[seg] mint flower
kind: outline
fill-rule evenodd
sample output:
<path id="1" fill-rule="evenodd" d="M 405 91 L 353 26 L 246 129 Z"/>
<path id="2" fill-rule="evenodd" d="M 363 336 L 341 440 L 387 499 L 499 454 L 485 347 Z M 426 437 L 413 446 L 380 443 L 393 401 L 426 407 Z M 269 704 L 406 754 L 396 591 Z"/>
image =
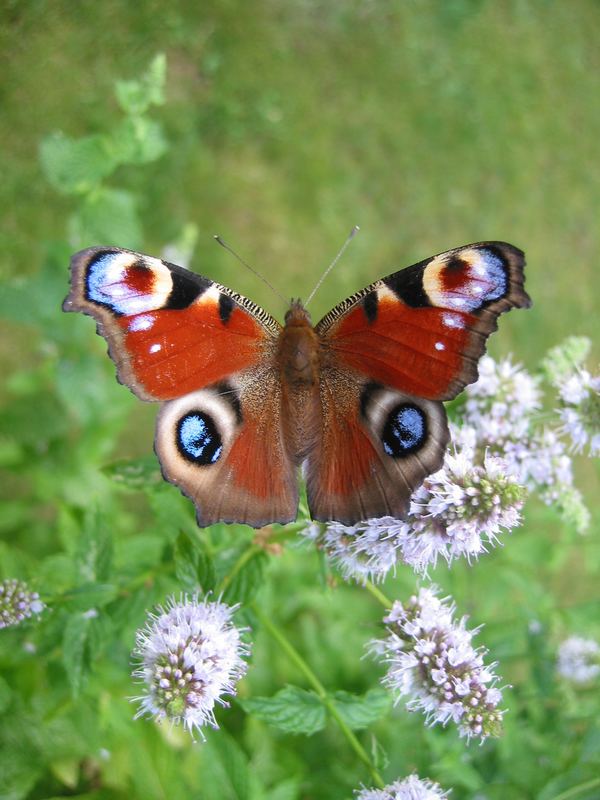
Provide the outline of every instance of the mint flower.
<path id="1" fill-rule="evenodd" d="M 448 797 L 448 792 L 443 792 L 439 784 L 426 780 L 421 779 L 416 775 L 412 775 L 404 779 L 396 781 L 382 789 L 364 789 L 358 793 L 357 800 L 441 800 Z"/>
<path id="2" fill-rule="evenodd" d="M 539 379 L 533 377 L 519 365 L 513 364 L 509 358 L 496 363 L 490 356 L 483 356 L 478 363 L 479 377 L 478 382 L 466 387 L 465 392 L 467 398 L 464 415 L 464 423 L 476 429 L 478 441 L 486 445 L 497 445 L 508 440 L 518 441 L 528 433 L 533 415 L 541 406 L 541 394 L 539 388 Z"/>
<path id="3" fill-rule="evenodd" d="M 514 476 L 506 460 L 485 452 L 482 463 L 476 463 L 477 453 L 469 443 L 475 436 L 473 429 L 456 429 L 453 435 L 460 449 L 447 452 L 442 469 L 426 478 L 423 484 L 413 495 L 401 545 L 403 560 L 419 572 L 425 572 L 429 565 L 435 565 L 440 555 L 450 564 L 457 557 L 475 558 L 497 543 L 500 534 L 521 524 L 521 511 L 526 493 L 524 488 Z"/>
<path id="4" fill-rule="evenodd" d="M 0 629 L 19 624 L 27 618 L 40 614 L 46 606 L 40 599 L 38 593 L 30 591 L 26 583 L 15 579 L 8 579 L 0 582 Z"/>
<path id="5" fill-rule="evenodd" d="M 559 646 L 558 655 L 557 671 L 564 678 L 576 684 L 588 684 L 597 678 L 600 673 L 600 645 L 597 641 L 577 636 L 572 636 L 563 641 Z"/>
<path id="6" fill-rule="evenodd" d="M 594 456 L 600 455 L 600 376 L 593 376 L 586 370 L 582 369 L 568 377 L 558 386 L 559 394 L 562 405 L 558 412 L 563 424 L 561 429 L 570 437 L 574 452 L 582 452 L 585 448 L 589 448 L 589 455 Z"/>
<path id="7" fill-rule="evenodd" d="M 498 708 L 503 693 L 495 686 L 497 678 L 493 671 L 495 664 L 485 667 L 482 659 L 488 652 L 483 648 L 475 649 L 472 644 L 473 636 L 478 632 L 466 630 L 466 617 L 454 622 L 455 605 L 438 598 L 438 588 L 423 588 L 405 604 L 396 601 L 388 616 L 384 618 L 388 633 L 385 639 L 371 642 L 370 651 L 383 658 L 389 667 L 383 682 L 398 699 L 407 698 L 406 709 L 423 711 L 429 724 L 455 722 L 462 737 L 483 739 L 501 734 L 503 711 Z"/>
<path id="8" fill-rule="evenodd" d="M 559 384 L 571 374 L 582 366 L 591 351 L 592 343 L 588 337 L 568 336 L 560 344 L 550 349 L 544 358 L 541 365 L 543 371 L 548 380 L 555 385 Z"/>
<path id="9" fill-rule="evenodd" d="M 235 685 L 246 672 L 247 666 L 243 657 L 248 655 L 248 648 L 241 640 L 242 629 L 236 628 L 230 620 L 236 608 L 219 602 L 200 601 L 195 594 L 190 600 L 186 595 L 177 602 L 173 597 L 168 600 L 166 608 L 159 607 L 157 614 L 150 614 L 146 627 L 137 632 L 134 655 L 142 661 L 133 674 L 146 686 L 146 693 L 135 699 L 141 704 L 136 717 L 151 715 L 159 722 L 166 719 L 183 726 L 193 734 L 207 724 L 214 728 L 218 728 L 214 713 L 214 704 L 229 705 L 221 698 L 224 694 L 235 695 Z"/>
<path id="10" fill-rule="evenodd" d="M 307 538 L 315 542 L 317 546 L 324 550 L 329 560 L 337 566 L 345 579 L 353 579 L 365 584 L 368 580 L 376 582 L 383 580 L 389 572 L 395 568 L 402 543 L 404 539 L 406 525 L 401 521 L 388 516 L 377 519 L 373 519 L 351 526 L 346 526 L 337 522 L 331 522 L 326 525 L 312 523 L 301 533 Z"/>

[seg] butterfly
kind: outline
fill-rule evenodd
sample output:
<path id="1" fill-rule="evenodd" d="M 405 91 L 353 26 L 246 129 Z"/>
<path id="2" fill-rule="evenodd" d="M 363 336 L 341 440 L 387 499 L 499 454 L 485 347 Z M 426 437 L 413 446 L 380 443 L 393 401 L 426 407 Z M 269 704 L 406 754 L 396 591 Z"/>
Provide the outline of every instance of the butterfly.
<path id="1" fill-rule="evenodd" d="M 62 307 L 66 311 L 81 311 L 97 320 L 97 332 L 105 338 L 120 381 L 142 400 L 162 402 L 156 425 L 155 448 L 164 476 L 194 502 L 200 527 L 220 521 L 260 526 L 295 521 L 299 502 L 298 471 L 302 467 L 312 519 L 350 524 L 380 516 L 402 517 L 408 510 L 411 494 L 427 476 L 441 467 L 450 436 L 443 402 L 451 399 L 478 377 L 477 364 L 500 314 L 514 307 L 527 308 L 532 303 L 523 286 L 524 252 L 504 242 L 480 242 L 444 252 L 379 280 L 337 304 L 314 328 L 301 300 L 292 300 L 283 325 L 249 299 L 214 281 L 157 258 L 114 247 L 95 247 L 78 252 L 71 260 L 71 290 Z"/>

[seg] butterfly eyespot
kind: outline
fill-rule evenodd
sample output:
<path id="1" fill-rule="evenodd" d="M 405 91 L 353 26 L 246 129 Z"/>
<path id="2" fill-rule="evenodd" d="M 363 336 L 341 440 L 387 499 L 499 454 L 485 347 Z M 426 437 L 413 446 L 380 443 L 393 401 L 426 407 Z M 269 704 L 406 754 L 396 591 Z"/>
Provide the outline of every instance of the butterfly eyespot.
<path id="1" fill-rule="evenodd" d="M 386 419 L 381 436 L 384 451 L 393 458 L 399 458 L 411 454 L 418 450 L 424 445 L 427 435 L 427 419 L 425 414 L 419 407 L 407 403 L 403 403 L 392 408 Z"/>
<path id="2" fill-rule="evenodd" d="M 176 432 L 176 438 L 178 450 L 185 459 L 197 465 L 208 465 L 213 464 L 220 458 L 223 448 L 222 438 L 211 416 L 199 410 L 189 412 L 178 421 Z"/>

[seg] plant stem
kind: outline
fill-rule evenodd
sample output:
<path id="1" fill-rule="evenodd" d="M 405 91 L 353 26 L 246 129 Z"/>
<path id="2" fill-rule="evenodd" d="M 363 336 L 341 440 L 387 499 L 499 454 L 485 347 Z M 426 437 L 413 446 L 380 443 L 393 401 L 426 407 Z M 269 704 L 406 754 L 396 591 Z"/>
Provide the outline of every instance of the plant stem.
<path id="1" fill-rule="evenodd" d="M 391 600 L 387 598 L 385 594 L 376 586 L 370 582 L 366 582 L 365 587 L 371 594 L 374 598 L 378 600 L 386 609 L 391 609 L 393 604 Z"/>
<path id="2" fill-rule="evenodd" d="M 556 795 L 550 800 L 571 800 L 586 791 L 600 787 L 600 778 L 596 778 L 566 790 L 558 795 Z"/>
<path id="3" fill-rule="evenodd" d="M 354 733 L 343 719 L 329 694 L 315 673 L 281 630 L 254 603 L 250 605 L 254 613 L 262 624 L 290 659 L 302 673 L 332 717 L 336 722 L 341 731 L 358 757 L 367 767 L 375 784 L 381 788 L 385 786 L 383 779 L 366 751 Z"/>

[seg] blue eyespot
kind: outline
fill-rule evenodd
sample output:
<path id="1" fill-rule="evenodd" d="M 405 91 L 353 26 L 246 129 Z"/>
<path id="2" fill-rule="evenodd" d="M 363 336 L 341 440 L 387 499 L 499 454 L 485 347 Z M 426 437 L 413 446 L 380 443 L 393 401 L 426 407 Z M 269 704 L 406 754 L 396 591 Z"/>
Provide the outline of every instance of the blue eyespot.
<path id="1" fill-rule="evenodd" d="M 189 412 L 178 421 L 176 433 L 176 440 L 179 451 L 185 459 L 195 464 L 202 465 L 214 464 L 222 454 L 222 439 L 211 416 L 204 412 L 198 410 L 194 410 Z"/>
<path id="2" fill-rule="evenodd" d="M 423 411 L 415 405 L 405 403 L 394 407 L 388 415 L 382 433 L 382 443 L 385 452 L 393 458 L 403 457 L 418 450 L 424 445 L 427 435 L 427 420 Z"/>

